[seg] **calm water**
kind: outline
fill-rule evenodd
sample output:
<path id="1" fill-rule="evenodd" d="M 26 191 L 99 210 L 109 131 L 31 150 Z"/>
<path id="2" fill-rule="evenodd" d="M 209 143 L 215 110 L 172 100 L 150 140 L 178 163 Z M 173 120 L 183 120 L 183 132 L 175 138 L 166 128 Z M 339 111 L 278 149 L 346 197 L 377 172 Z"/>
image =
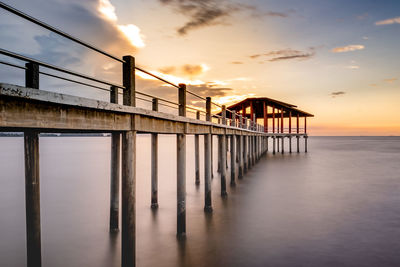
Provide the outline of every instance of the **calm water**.
<path id="1" fill-rule="evenodd" d="M 148 136 L 139 136 L 138 140 L 137 185 L 137 266 L 233 266 L 400 266 L 400 138 L 394 137 L 310 137 L 309 142 L 309 154 L 266 155 L 234 188 L 228 188 L 229 197 L 223 200 L 219 195 L 219 179 L 216 172 L 212 183 L 214 214 L 206 215 L 203 211 L 203 182 L 198 188 L 194 184 L 194 169 L 193 138 L 188 136 L 187 173 L 187 240 L 181 241 L 176 240 L 176 173 L 175 136 L 160 136 L 159 210 L 153 213 L 150 208 L 150 140 Z M 110 138 L 104 137 L 44 137 L 40 139 L 43 266 L 120 266 L 120 236 L 108 234 Z M 23 139 L 16 137 L 1 137 L 0 145 L 0 266 L 24 266 L 26 261 L 23 148 Z M 203 171 L 203 162 L 201 157 L 201 171 Z"/>

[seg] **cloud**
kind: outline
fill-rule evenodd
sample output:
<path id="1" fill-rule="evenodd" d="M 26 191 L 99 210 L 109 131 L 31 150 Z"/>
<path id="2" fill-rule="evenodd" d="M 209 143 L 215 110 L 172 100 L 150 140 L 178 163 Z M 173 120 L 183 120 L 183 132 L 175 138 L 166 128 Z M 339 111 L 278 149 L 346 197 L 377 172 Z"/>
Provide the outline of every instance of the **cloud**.
<path id="1" fill-rule="evenodd" d="M 333 92 L 329 95 L 333 98 L 338 97 L 338 96 L 342 96 L 346 94 L 346 92 L 342 91 L 337 91 Z"/>
<path id="2" fill-rule="evenodd" d="M 225 0 L 159 0 L 162 4 L 170 6 L 174 8 L 176 12 L 188 17 L 189 20 L 182 26 L 177 29 L 178 35 L 186 35 L 189 31 L 214 25 L 220 25 L 226 23 L 226 20 L 235 13 L 246 11 L 251 13 L 251 17 L 273 16 L 274 17 L 287 17 L 286 14 L 279 12 L 261 12 L 255 7 L 251 5 L 235 3 Z"/>
<path id="3" fill-rule="evenodd" d="M 234 61 L 232 62 L 231 63 L 231 64 L 238 65 L 243 64 L 243 62 L 239 61 Z"/>
<path id="4" fill-rule="evenodd" d="M 252 59 L 255 59 L 261 56 L 261 54 L 256 54 L 248 56 Z"/>
<path id="5" fill-rule="evenodd" d="M 295 59 L 303 60 L 308 59 L 314 56 L 315 54 L 315 49 L 313 48 L 309 48 L 309 51 L 302 51 L 290 49 L 278 50 L 269 52 L 265 54 L 265 56 L 270 57 L 272 57 L 268 60 L 272 62 L 277 61 Z"/>
<path id="6" fill-rule="evenodd" d="M 192 78 L 200 75 L 208 71 L 209 67 L 205 64 L 186 64 L 182 66 L 168 66 L 160 68 L 159 71 L 164 74 L 173 74 L 180 75 Z"/>
<path id="7" fill-rule="evenodd" d="M 400 24 L 400 17 L 394 17 L 396 18 L 392 18 L 388 19 L 375 22 L 375 25 L 381 26 L 382 25 L 399 24 Z"/>
<path id="8" fill-rule="evenodd" d="M 118 18 L 115 12 L 115 8 L 111 3 L 109 0 L 99 0 L 97 9 L 104 18 L 108 20 L 121 32 L 122 32 L 126 39 L 135 47 L 141 48 L 145 46 L 144 40 L 144 36 L 140 31 L 139 27 L 133 24 L 121 25 L 117 24 Z"/>
<path id="9" fill-rule="evenodd" d="M 388 79 L 384 79 L 384 82 L 391 83 L 392 83 L 398 80 L 397 78 L 390 78 Z"/>
<path id="10" fill-rule="evenodd" d="M 166 74 L 171 74 L 175 73 L 177 68 L 174 66 L 165 66 L 167 67 L 160 68 L 159 71 Z"/>
<path id="11" fill-rule="evenodd" d="M 350 52 L 351 51 L 362 50 L 366 47 L 363 45 L 346 45 L 348 46 L 337 47 L 332 49 L 331 52 L 336 53 Z"/>
<path id="12" fill-rule="evenodd" d="M 353 69 L 353 70 L 361 68 L 359 66 L 355 65 L 351 65 L 344 67 L 348 69 Z"/>

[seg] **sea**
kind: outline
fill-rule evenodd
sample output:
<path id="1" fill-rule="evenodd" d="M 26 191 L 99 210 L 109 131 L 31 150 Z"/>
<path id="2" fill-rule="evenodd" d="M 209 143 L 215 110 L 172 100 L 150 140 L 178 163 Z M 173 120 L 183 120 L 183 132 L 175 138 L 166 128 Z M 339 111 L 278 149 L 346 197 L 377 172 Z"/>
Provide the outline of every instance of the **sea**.
<path id="1" fill-rule="evenodd" d="M 284 153 L 271 154 L 271 150 L 258 161 L 234 187 L 229 185 L 230 173 L 227 169 L 228 196 L 224 199 L 220 194 L 220 177 L 217 171 L 217 140 L 214 139 L 212 193 L 213 213 L 204 213 L 204 191 L 203 136 L 200 137 L 200 164 L 201 182 L 199 186 L 195 186 L 194 153 L 194 136 L 187 136 L 187 170 L 186 181 L 187 233 L 185 238 L 176 238 L 176 135 L 159 135 L 159 209 L 154 211 L 150 207 L 150 135 L 137 135 L 136 265 L 146 267 L 160 266 L 173 267 L 195 266 L 204 267 L 275 267 L 314 266 L 393 267 L 400 266 L 400 137 L 308 137 L 308 153 L 304 153 L 304 139 L 301 139 L 301 153 L 295 153 L 295 138 L 293 142 L 294 153 L 288 153 L 287 143 Z M 72 267 L 116 267 L 121 265 L 121 232 L 109 233 L 110 163 L 110 136 L 42 136 L 40 140 L 42 258 L 43 266 Z M 26 266 L 25 199 L 23 137 L 0 137 L 0 266 L 9 267 Z"/>

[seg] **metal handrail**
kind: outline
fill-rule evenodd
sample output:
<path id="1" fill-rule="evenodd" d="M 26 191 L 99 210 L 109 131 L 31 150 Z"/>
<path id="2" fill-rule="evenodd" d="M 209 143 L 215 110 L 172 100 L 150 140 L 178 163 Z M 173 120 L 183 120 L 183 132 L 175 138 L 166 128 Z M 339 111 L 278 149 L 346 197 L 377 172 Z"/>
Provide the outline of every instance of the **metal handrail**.
<path id="1" fill-rule="evenodd" d="M 113 86 L 124 89 L 124 88 L 126 88 L 121 85 L 102 80 L 83 74 L 63 68 L 37 60 L 34 59 L 26 56 L 20 55 L 4 49 L 0 48 L 0 54 L 1 54 L 18 59 L 23 61 L 35 63 L 44 67 L 58 71 L 82 78 L 96 82 L 108 85 Z"/>
<path id="2" fill-rule="evenodd" d="M 27 20 L 44 28 L 60 35 L 66 38 L 82 45 L 95 51 L 115 60 L 120 61 L 118 62 L 124 63 L 125 61 L 100 49 L 90 44 L 72 36 L 72 35 L 66 33 L 54 27 L 35 18 L 6 4 L 5 3 L 0 1 L 0 7 L 10 12 Z"/>

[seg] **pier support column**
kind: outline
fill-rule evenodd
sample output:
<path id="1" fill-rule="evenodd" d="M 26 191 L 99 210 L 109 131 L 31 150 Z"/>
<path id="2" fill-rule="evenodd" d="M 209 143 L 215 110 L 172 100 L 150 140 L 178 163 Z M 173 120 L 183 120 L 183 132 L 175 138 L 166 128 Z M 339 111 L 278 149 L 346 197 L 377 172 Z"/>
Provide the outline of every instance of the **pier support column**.
<path id="1" fill-rule="evenodd" d="M 248 169 L 247 154 L 248 153 L 247 149 L 248 151 L 247 136 L 245 135 L 242 136 L 243 140 L 243 156 L 242 154 L 243 160 L 243 167 L 244 173 L 247 173 Z"/>
<path id="2" fill-rule="evenodd" d="M 151 137 L 151 208 L 155 209 L 158 208 L 158 134 L 152 132 Z M 154 111 L 158 111 L 158 99 L 154 98 L 152 102 L 152 110 Z"/>
<path id="3" fill-rule="evenodd" d="M 290 135 L 289 140 L 289 153 L 292 153 L 292 138 Z"/>
<path id="4" fill-rule="evenodd" d="M 300 149 L 299 140 L 299 136 L 296 136 L 297 141 L 296 139 L 297 142 L 297 153 L 300 153 Z"/>
<path id="5" fill-rule="evenodd" d="M 308 151 L 308 146 L 307 139 L 308 141 L 308 136 L 304 136 L 305 148 L 305 153 L 309 152 Z"/>
<path id="6" fill-rule="evenodd" d="M 243 177 L 243 136 L 239 134 L 238 139 L 239 140 L 237 152 L 239 158 L 238 169 L 238 179 L 242 179 Z"/>
<path id="7" fill-rule="evenodd" d="M 200 184 L 200 170 L 199 172 L 200 165 L 199 148 L 199 136 L 197 133 L 194 138 L 195 138 L 195 175 L 195 184 L 198 185 Z M 196 114 L 196 119 L 199 120 L 200 120 L 200 113 L 198 110 Z"/>
<path id="8" fill-rule="evenodd" d="M 120 133 L 111 133 L 111 164 L 110 171 L 111 169 L 110 184 L 110 218 L 109 225 L 110 231 L 118 231 L 119 227 L 119 200 L 120 196 L 119 189 L 120 184 L 119 180 L 120 178 L 120 156 L 121 150 L 120 143 L 121 139 L 120 137 Z M 118 88 L 113 86 L 112 85 L 110 92 L 110 103 L 118 103 Z"/>
<path id="9" fill-rule="evenodd" d="M 284 136 L 282 136 L 281 141 L 281 153 L 284 154 Z"/>
<path id="10" fill-rule="evenodd" d="M 214 152 L 213 147 L 213 137 L 214 137 L 212 133 L 211 132 L 210 150 L 211 148 L 211 164 L 210 162 L 211 168 L 211 178 L 215 177 L 214 176 L 213 167 L 213 156 Z M 212 127 L 210 127 L 211 130 L 210 131 L 212 132 Z M 210 122 L 211 120 L 211 115 L 210 117 Z"/>
<path id="11" fill-rule="evenodd" d="M 212 137 L 211 133 L 204 135 L 204 165 L 205 169 L 204 178 L 204 184 L 205 200 L 204 211 L 207 212 L 212 212 L 212 208 L 211 187 L 212 165 Z M 206 101 L 206 121 L 211 121 L 211 98 L 207 96 Z M 211 131 L 211 126 L 210 128 L 210 133 Z"/>
<path id="12" fill-rule="evenodd" d="M 222 150 L 222 138 L 219 134 L 218 137 L 218 163 L 217 170 L 220 174 L 221 172 L 221 166 Z"/>
<path id="13" fill-rule="evenodd" d="M 231 135 L 230 143 L 231 161 L 231 179 L 230 183 L 232 186 L 236 185 L 235 179 L 236 173 L 236 139 L 237 141 L 236 135 Z M 235 127 L 236 127 L 236 114 L 235 110 L 232 114 L 232 126 Z"/>
<path id="14" fill-rule="evenodd" d="M 40 184 L 39 161 L 39 132 L 27 131 L 24 134 L 24 143 L 25 165 L 25 190 L 26 212 L 26 230 L 27 252 L 27 267 L 34 267 L 41 266 L 41 234 L 40 211 Z"/>
<path id="15" fill-rule="evenodd" d="M 136 175 L 135 171 L 136 167 L 136 131 L 122 132 L 122 210 L 122 222 L 121 245 L 121 267 L 135 267 L 135 239 L 136 235 L 135 228 L 135 218 L 136 190 Z"/>
<path id="16" fill-rule="evenodd" d="M 41 267 L 41 234 L 40 211 L 40 183 L 39 160 L 39 133 L 34 131 L 26 131 L 24 134 L 24 146 L 25 168 L 25 186 L 26 218 L 27 264 L 28 267 Z M 25 82 L 26 87 L 38 89 L 39 87 L 39 65 L 35 63 L 26 63 Z"/>
<path id="17" fill-rule="evenodd" d="M 185 235 L 186 231 L 186 134 L 177 134 L 177 235 L 180 236 Z M 179 84 L 179 116 L 186 117 L 186 84 Z"/>
<path id="18" fill-rule="evenodd" d="M 226 187 L 226 164 L 227 160 L 226 158 L 227 152 L 226 154 L 227 148 L 226 136 L 225 132 L 222 136 L 221 134 L 221 155 L 220 160 L 221 184 L 221 196 L 227 196 Z M 222 124 L 226 125 L 226 108 L 223 104 L 222 109 Z"/>
<path id="19" fill-rule="evenodd" d="M 275 136 L 271 137 L 273 138 L 273 154 L 277 153 L 276 152 L 276 137 Z"/>

